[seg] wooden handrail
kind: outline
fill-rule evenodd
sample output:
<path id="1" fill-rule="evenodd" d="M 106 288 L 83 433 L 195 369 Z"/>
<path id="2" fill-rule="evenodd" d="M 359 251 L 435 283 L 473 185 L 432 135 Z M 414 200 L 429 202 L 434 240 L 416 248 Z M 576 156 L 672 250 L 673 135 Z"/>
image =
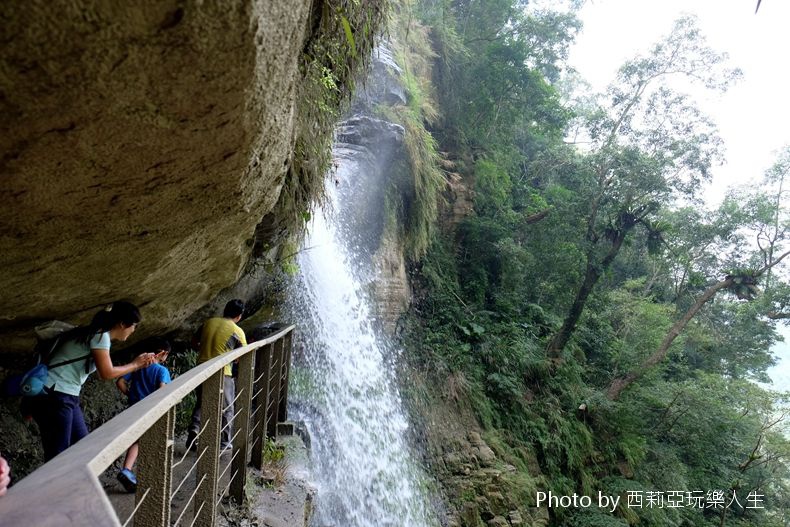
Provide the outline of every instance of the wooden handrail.
<path id="1" fill-rule="evenodd" d="M 225 366 L 265 346 L 281 341 L 280 349 L 284 348 L 286 339 L 290 348 L 290 334 L 295 328 L 291 325 L 263 339 L 219 356 L 192 369 L 161 389 L 157 390 L 107 422 L 10 488 L 6 496 L 0 499 L 0 527 L 25 525 L 52 526 L 121 525 L 110 502 L 97 477 L 133 444 L 152 428 L 190 393 L 223 370 Z"/>

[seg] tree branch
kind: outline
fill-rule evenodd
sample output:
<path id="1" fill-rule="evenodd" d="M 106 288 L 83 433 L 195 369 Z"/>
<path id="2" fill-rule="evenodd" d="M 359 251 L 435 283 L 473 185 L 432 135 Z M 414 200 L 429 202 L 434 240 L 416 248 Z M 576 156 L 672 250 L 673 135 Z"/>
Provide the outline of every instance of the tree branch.
<path id="1" fill-rule="evenodd" d="M 524 222 L 529 225 L 529 224 L 533 224 L 545 218 L 550 212 L 551 208 L 547 208 L 539 212 L 526 217 Z"/>
<path id="2" fill-rule="evenodd" d="M 778 264 L 786 257 L 790 254 L 790 249 L 773 261 L 768 263 L 758 270 L 755 274 L 755 276 L 760 276 L 764 273 L 772 268 Z"/>
<path id="3" fill-rule="evenodd" d="M 724 280 L 720 281 L 709 287 L 697 301 L 687 311 L 682 318 L 672 326 L 657 350 L 643 361 L 638 367 L 627 374 L 623 377 L 616 379 L 612 382 L 607 390 L 607 397 L 612 400 L 617 399 L 622 391 L 648 370 L 663 360 L 667 354 L 670 347 L 675 339 L 702 307 L 722 289 L 729 287 L 733 284 L 733 277 L 729 277 Z"/>

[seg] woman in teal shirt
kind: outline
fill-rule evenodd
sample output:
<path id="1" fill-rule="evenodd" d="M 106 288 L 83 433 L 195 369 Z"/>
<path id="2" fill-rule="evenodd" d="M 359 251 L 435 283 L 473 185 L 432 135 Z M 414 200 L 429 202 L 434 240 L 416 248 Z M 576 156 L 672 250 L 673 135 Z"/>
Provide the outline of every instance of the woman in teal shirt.
<path id="1" fill-rule="evenodd" d="M 141 319 L 139 309 L 129 302 L 117 301 L 97 313 L 89 325 L 75 328 L 62 336 L 59 344 L 50 359 L 51 363 L 69 363 L 49 369 L 43 395 L 36 397 L 32 403 L 32 414 L 40 429 L 46 462 L 88 434 L 80 404 L 79 396 L 82 386 L 93 371 L 97 371 L 100 379 L 112 379 L 148 366 L 154 362 L 156 354 L 150 353 L 141 354 L 128 364 L 117 366 L 113 364 L 110 355 L 111 341 L 125 341 L 135 330 Z"/>

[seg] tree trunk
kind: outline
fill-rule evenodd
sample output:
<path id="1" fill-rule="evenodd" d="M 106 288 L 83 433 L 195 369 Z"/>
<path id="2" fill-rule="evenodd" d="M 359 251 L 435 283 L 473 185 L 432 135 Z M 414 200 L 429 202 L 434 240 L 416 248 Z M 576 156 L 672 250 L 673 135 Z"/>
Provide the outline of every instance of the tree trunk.
<path id="1" fill-rule="evenodd" d="M 616 234 L 609 251 L 599 265 L 594 262 L 594 249 L 588 253 L 586 270 L 584 280 L 565 319 L 561 328 L 552 338 L 547 348 L 547 353 L 550 358 L 558 359 L 571 337 L 582 314 L 587 300 L 603 272 L 607 270 L 619 252 L 628 230 L 621 228 Z"/>
<path id="2" fill-rule="evenodd" d="M 587 299 L 592 291 L 600 276 L 600 270 L 593 264 L 588 261 L 584 280 L 566 317 L 561 328 L 554 336 L 548 345 L 547 352 L 548 356 L 552 358 L 558 358 L 569 340 L 583 311 Z"/>

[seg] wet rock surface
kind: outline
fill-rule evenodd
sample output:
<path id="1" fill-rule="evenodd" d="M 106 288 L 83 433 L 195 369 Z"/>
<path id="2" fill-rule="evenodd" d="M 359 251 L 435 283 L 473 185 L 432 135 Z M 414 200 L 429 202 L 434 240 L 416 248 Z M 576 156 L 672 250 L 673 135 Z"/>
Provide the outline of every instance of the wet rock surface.
<path id="1" fill-rule="evenodd" d="M 262 480 L 266 484 L 257 487 L 250 497 L 250 514 L 260 525 L 268 527 L 307 527 L 310 521 L 315 490 L 310 484 L 308 468 L 308 453 L 304 443 L 297 435 L 277 439 L 285 447 L 285 453 L 282 480 L 277 480 L 272 473 L 262 473 Z"/>
<path id="2" fill-rule="evenodd" d="M 366 277 L 374 303 L 376 320 L 388 335 L 394 334 L 399 319 L 409 306 L 411 299 L 411 288 L 408 279 L 402 228 L 391 216 L 397 206 L 390 201 L 393 195 L 407 194 L 412 185 L 404 143 L 405 127 L 381 118 L 381 108 L 407 104 L 407 97 L 400 81 L 401 69 L 395 61 L 386 41 L 374 49 L 370 70 L 361 89 L 354 98 L 351 114 L 337 128 L 335 154 L 340 168 L 334 176 L 338 192 L 348 206 L 341 212 L 340 225 L 341 231 L 355 249 L 356 266 L 375 269 L 373 276 Z M 361 177 L 350 177 L 346 174 L 354 174 Z"/>

